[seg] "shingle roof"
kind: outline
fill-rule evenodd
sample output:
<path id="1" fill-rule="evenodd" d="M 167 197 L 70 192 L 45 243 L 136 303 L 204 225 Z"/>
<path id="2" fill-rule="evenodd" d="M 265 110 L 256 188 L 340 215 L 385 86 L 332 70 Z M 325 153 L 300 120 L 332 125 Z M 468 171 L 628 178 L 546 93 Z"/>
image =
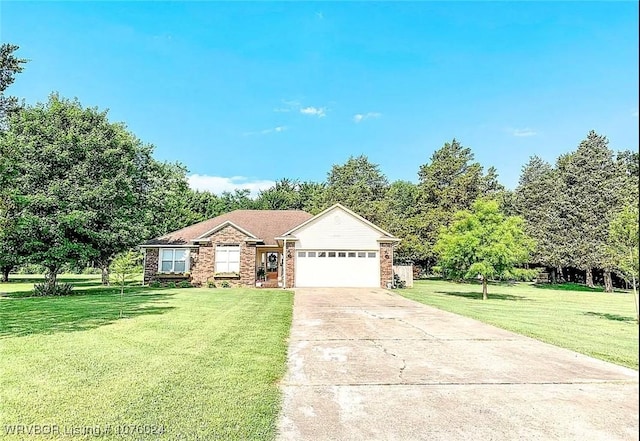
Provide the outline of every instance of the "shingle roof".
<path id="1" fill-rule="evenodd" d="M 262 240 L 267 245 L 276 245 L 275 238 L 313 217 L 310 213 L 298 210 L 236 210 L 164 235 L 146 242 L 142 246 L 157 245 L 188 245 L 193 240 L 227 222 L 231 222 Z"/>

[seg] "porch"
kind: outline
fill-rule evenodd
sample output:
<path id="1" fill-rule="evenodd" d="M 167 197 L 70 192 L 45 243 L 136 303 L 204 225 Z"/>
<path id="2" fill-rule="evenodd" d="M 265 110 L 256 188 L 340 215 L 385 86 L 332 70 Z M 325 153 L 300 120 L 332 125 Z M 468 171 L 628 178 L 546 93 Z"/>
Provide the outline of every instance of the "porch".
<path id="1" fill-rule="evenodd" d="M 281 247 L 265 246 L 256 246 L 256 262 L 255 273 L 256 287 L 265 288 L 277 288 L 283 286 L 283 269 L 284 261 L 283 252 Z"/>

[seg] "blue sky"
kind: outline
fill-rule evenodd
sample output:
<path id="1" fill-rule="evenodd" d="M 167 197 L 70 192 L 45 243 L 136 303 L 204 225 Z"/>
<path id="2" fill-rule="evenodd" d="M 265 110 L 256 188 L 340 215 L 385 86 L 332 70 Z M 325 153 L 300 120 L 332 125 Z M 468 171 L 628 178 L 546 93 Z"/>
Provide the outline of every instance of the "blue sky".
<path id="1" fill-rule="evenodd" d="M 553 162 L 559 154 L 575 149 L 591 128 L 609 137 L 613 150 L 638 149 L 638 2 L 393 2 L 254 2 L 1 2 L 0 40 L 20 45 L 19 55 L 31 60 L 8 92 L 31 103 L 44 101 L 53 90 L 66 97 L 78 97 L 84 105 L 108 109 L 111 120 L 124 122 L 139 138 L 156 146 L 157 159 L 183 162 L 190 169 L 192 185 L 217 192 L 240 186 L 257 190 L 280 178 L 322 181 L 333 164 L 342 163 L 351 155 L 366 154 L 391 179 L 417 180 L 417 171 L 443 143 L 454 138 L 471 148 L 482 165 L 497 167 L 502 184 L 514 189 L 522 167 L 533 153 Z"/>

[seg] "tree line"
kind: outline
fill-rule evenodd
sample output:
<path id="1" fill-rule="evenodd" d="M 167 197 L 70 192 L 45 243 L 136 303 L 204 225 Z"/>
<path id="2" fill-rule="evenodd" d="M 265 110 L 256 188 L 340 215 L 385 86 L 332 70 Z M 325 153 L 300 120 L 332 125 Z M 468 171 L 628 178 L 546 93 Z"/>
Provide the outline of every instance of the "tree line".
<path id="1" fill-rule="evenodd" d="M 216 194 L 189 188 L 186 167 L 178 163 L 160 162 L 153 158 L 154 147 L 141 141 L 122 124 L 110 122 L 107 112 L 52 94 L 46 103 L 23 105 L 3 93 L 26 61 L 15 57 L 16 46 L 4 44 L 1 50 L 2 71 L 0 75 L 0 264 L 4 280 L 15 266 L 33 262 L 46 268 L 47 278 L 54 286 L 57 272 L 69 265 L 93 264 L 103 270 L 103 281 L 108 282 L 108 268 L 116 254 L 130 249 L 145 240 L 236 209 L 300 209 L 316 214 L 337 201 L 402 239 L 395 253 L 397 262 L 411 262 L 428 272 L 442 271 L 445 251 L 438 243 L 466 213 L 481 214 L 496 209 L 506 220 L 517 215 L 519 220 L 511 224 L 523 229 L 530 241 L 522 241 L 531 252 L 527 263 L 549 268 L 554 281 L 567 277 L 570 269 L 584 272 L 584 282 L 592 287 L 594 270 L 603 273 L 606 290 L 612 290 L 612 273 L 637 277 L 638 153 L 627 150 L 615 152 L 610 149 L 606 137 L 591 131 L 574 151 L 560 156 L 552 165 L 535 156 L 523 167 L 517 188 L 512 191 L 500 184 L 495 167 L 484 168 L 474 157 L 473 152 L 455 139 L 436 150 L 424 164 L 416 165 L 417 183 L 400 180 L 391 183 L 378 166 L 363 155 L 350 157 L 345 163 L 333 165 L 322 183 L 283 178 L 253 198 L 248 189 Z M 478 205 L 478 201 L 493 201 L 488 205 Z"/>

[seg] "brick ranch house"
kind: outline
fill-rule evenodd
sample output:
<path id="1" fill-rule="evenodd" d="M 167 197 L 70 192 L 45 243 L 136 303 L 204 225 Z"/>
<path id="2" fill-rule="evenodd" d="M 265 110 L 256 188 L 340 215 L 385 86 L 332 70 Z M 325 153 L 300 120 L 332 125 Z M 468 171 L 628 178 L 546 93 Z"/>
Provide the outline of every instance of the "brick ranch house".
<path id="1" fill-rule="evenodd" d="M 392 267 L 394 246 L 400 240 L 340 204 L 336 204 L 315 216 L 300 210 L 236 210 L 148 241 L 140 246 L 144 253 L 144 283 L 167 280 L 174 281 L 187 280 L 197 286 L 226 283 L 233 286 L 290 287 L 387 287 L 392 280 Z"/>

